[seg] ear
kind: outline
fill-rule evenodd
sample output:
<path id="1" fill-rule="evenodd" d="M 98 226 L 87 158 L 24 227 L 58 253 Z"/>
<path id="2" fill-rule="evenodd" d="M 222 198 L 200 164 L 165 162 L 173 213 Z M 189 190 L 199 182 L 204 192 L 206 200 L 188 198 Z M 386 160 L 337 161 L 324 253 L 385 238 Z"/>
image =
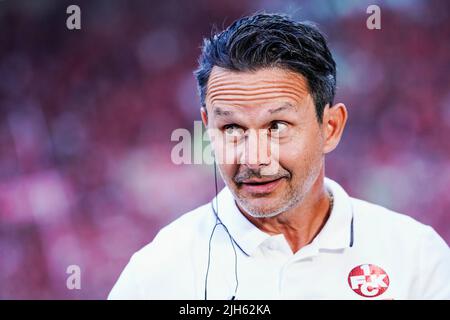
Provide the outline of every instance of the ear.
<path id="1" fill-rule="evenodd" d="M 208 126 L 208 116 L 207 112 L 206 107 L 201 107 L 200 111 L 202 120 L 205 127 L 206 129 Z"/>
<path id="2" fill-rule="evenodd" d="M 324 154 L 328 153 L 334 150 L 337 146 L 342 136 L 346 123 L 348 116 L 346 106 L 342 103 L 338 103 L 330 107 L 327 105 L 324 110 L 323 121 L 322 125 L 323 135 L 325 141 L 323 149 Z"/>

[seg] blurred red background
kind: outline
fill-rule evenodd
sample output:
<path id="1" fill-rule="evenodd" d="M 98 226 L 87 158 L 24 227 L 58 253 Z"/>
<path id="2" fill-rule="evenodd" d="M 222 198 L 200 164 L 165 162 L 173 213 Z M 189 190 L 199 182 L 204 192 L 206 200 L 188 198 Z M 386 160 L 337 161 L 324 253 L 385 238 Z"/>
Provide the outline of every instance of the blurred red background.
<path id="1" fill-rule="evenodd" d="M 0 3 L 0 299 L 104 299 L 132 254 L 151 240 L 160 228 L 180 215 L 208 201 L 215 193 L 212 167 L 204 165 L 174 165 L 169 155 L 175 143 L 170 140 L 171 132 L 179 127 L 193 130 L 193 120 L 200 120 L 194 75 L 202 38 L 211 34 L 213 25 L 220 29 L 239 17 L 261 10 L 289 13 L 296 19 L 315 21 L 328 36 L 338 67 L 338 94 L 336 100 L 344 102 L 349 110 L 349 122 L 341 144 L 327 159 L 327 175 L 342 184 L 350 194 L 407 214 L 434 227 L 448 243 L 450 239 L 450 89 L 450 46 L 450 1 L 297 1 L 251 0 L 229 1 L 153 1 L 95 0 L 91 1 L 7 0 Z M 81 9 L 81 30 L 71 31 L 66 28 L 66 7 L 76 3 Z M 372 3 L 381 7 L 381 30 L 368 30 L 366 9 Z M 81 290 L 68 290 L 66 268 L 73 263 L 81 268 Z"/>

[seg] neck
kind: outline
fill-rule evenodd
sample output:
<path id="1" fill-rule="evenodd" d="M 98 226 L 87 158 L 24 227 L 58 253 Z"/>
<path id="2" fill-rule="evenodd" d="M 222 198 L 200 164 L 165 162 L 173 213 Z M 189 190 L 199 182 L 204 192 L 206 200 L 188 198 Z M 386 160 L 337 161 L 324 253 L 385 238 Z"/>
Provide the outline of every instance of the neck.
<path id="1" fill-rule="evenodd" d="M 283 234 L 294 254 L 303 247 L 310 243 L 320 231 L 327 221 L 330 212 L 330 201 L 328 193 L 324 185 L 324 175 L 323 170 L 314 184 L 301 202 L 297 206 L 274 217 L 268 218 L 255 218 L 246 213 L 240 208 L 248 220 L 261 230 L 271 235 Z"/>

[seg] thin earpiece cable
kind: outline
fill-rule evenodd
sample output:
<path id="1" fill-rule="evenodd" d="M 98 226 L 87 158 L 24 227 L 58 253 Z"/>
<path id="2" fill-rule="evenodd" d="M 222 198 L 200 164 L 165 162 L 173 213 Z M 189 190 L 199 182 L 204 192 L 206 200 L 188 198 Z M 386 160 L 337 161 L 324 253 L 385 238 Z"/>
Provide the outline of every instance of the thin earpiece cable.
<path id="1" fill-rule="evenodd" d="M 213 236 L 216 229 L 218 225 L 222 225 L 227 233 L 231 243 L 233 250 L 235 258 L 235 280 L 236 284 L 235 287 L 234 294 L 230 300 L 234 300 L 236 296 L 237 290 L 239 285 L 238 272 L 238 267 L 237 254 L 235 246 L 235 242 L 227 228 L 222 222 L 219 217 L 218 213 L 219 209 L 218 204 L 218 192 L 217 173 L 216 164 L 214 160 L 214 175 L 215 189 L 216 197 L 215 199 L 217 211 L 215 209 L 212 202 L 211 203 L 212 209 L 216 217 L 216 222 L 210 236 L 209 243 L 208 252 L 208 256 L 207 269 L 205 277 L 205 290 L 204 297 L 207 301 L 207 293 L 208 279 L 211 260 L 211 245 Z"/>

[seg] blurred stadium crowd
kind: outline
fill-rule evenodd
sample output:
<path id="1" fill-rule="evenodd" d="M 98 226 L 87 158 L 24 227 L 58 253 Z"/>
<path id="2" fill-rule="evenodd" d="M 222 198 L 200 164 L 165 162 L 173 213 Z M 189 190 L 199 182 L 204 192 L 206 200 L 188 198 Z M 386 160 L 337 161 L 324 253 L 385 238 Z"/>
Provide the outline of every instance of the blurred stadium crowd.
<path id="1" fill-rule="evenodd" d="M 208 201 L 214 194 L 212 168 L 204 165 L 174 165 L 171 161 L 171 132 L 177 128 L 193 129 L 193 120 L 199 120 L 199 101 L 192 72 L 195 68 L 202 37 L 210 35 L 212 26 L 221 29 L 238 17 L 261 10 L 290 13 L 297 19 L 315 21 L 328 36 L 338 67 L 338 101 L 344 102 L 349 110 L 349 123 L 340 146 L 327 159 L 327 175 L 341 183 L 351 195 L 389 207 L 431 225 L 450 243 L 450 49 L 450 2 L 442 1 L 308 1 L 243 0 L 239 1 L 127 1 L 119 0 L 69 1 L 43 0 L 37 1 L 0 1 L 0 299 L 29 299 L 104 299 L 131 255 L 149 242 L 160 228 L 181 214 Z M 82 14 L 82 30 L 70 32 L 66 27 L 66 7 L 71 4 L 79 4 Z M 79 265 L 82 271 L 81 290 L 68 290 L 66 286 L 66 268 L 71 264 Z M 381 30 L 367 30 L 368 4 L 379 4 L 382 13 Z"/>

